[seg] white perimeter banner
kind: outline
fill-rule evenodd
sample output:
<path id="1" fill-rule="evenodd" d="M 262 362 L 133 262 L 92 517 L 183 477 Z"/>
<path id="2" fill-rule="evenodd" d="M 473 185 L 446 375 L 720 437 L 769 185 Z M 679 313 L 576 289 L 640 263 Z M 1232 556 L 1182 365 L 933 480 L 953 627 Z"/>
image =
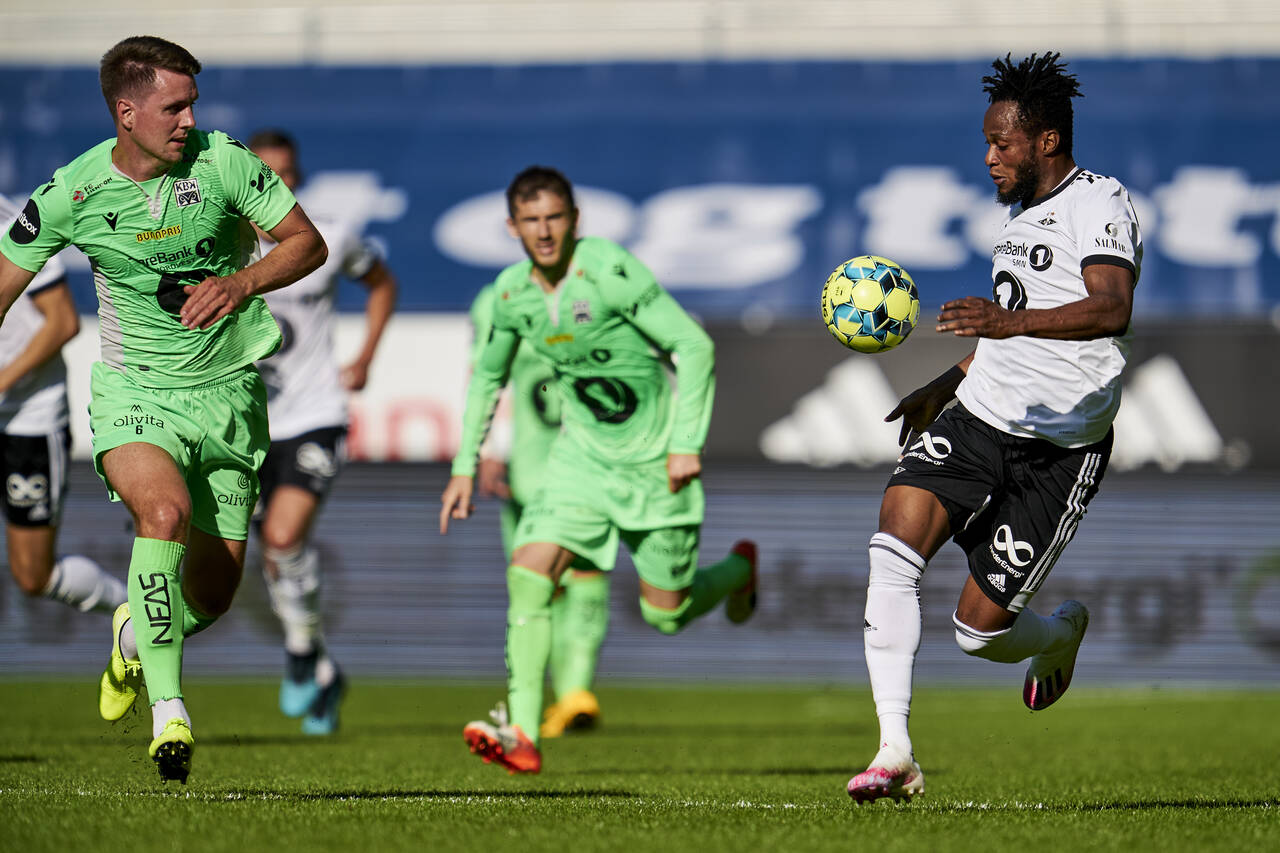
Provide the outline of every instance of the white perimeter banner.
<path id="1" fill-rule="evenodd" d="M 471 329 L 468 317 L 463 314 L 415 314 L 394 315 L 385 331 L 365 390 L 351 396 L 348 452 L 350 459 L 368 461 L 445 461 L 451 459 L 457 448 L 467 379 Z M 63 349 L 68 367 L 68 383 L 74 458 L 87 459 L 91 456 L 91 436 L 88 415 L 90 365 L 100 357 L 97 316 L 81 316 L 82 332 Z M 335 345 L 341 362 L 357 352 L 364 335 L 365 321 L 363 314 L 344 314 L 337 317 Z"/>

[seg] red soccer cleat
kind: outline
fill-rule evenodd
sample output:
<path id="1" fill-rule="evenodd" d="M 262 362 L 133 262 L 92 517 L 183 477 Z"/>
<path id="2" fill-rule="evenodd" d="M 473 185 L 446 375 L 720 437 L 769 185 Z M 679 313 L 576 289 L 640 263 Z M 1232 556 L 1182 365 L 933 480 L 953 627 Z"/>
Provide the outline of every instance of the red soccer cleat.
<path id="1" fill-rule="evenodd" d="M 758 551 L 756 543 L 750 540 L 739 540 L 731 549 L 731 553 L 745 558 L 750 563 L 750 574 L 746 583 L 726 596 L 726 615 L 729 621 L 736 624 L 744 623 L 751 617 L 757 607 L 758 569 L 757 571 Z"/>
<path id="2" fill-rule="evenodd" d="M 476 754 L 486 763 L 496 763 L 506 768 L 510 774 L 524 773 L 537 774 L 541 768 L 541 754 L 538 748 L 519 726 L 511 725 L 508 720 L 505 703 L 501 703 L 489 714 L 492 722 L 472 721 L 464 727 L 464 737 L 472 753 Z"/>

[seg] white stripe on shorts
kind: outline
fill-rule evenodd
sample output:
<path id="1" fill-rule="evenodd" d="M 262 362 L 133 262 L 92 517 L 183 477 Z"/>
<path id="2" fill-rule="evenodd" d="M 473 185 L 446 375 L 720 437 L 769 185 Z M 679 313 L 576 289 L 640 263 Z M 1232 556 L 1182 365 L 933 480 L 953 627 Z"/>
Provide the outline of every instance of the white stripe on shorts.
<path id="1" fill-rule="evenodd" d="M 1102 463 L 1102 453 L 1088 453 L 1085 457 L 1079 473 L 1066 502 L 1066 507 L 1060 519 L 1052 539 L 1030 574 L 1021 591 L 1014 597 L 1009 609 L 1014 612 L 1020 612 L 1037 591 L 1067 545 L 1073 537 L 1080 521 L 1085 513 L 1085 500 L 1089 490 L 1096 484 L 1096 474 Z"/>

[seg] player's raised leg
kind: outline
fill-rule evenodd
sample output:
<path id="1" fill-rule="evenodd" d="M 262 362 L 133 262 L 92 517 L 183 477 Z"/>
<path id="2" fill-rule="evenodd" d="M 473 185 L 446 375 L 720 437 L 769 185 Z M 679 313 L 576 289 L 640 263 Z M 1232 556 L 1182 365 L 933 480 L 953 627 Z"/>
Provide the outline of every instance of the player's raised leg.
<path id="1" fill-rule="evenodd" d="M 10 570 L 22 591 L 31 596 L 40 596 L 71 606 L 82 612 L 97 611 L 111 613 L 126 600 L 127 592 L 124 583 L 108 573 L 95 561 L 83 555 L 55 556 L 57 528 L 49 525 L 27 526 L 10 523 L 6 525 L 7 548 Z"/>
<path id="2" fill-rule="evenodd" d="M 30 597 L 40 596 L 74 607 L 82 612 L 97 611 L 110 614 L 125 601 L 127 594 L 124 583 L 106 572 L 94 560 L 82 555 L 56 556 L 56 541 L 67 486 L 67 464 L 70 446 L 70 431 L 64 426 L 46 435 L 0 435 L 0 446 L 3 452 L 3 475 L 9 486 L 5 491 L 6 546 L 10 570 L 20 589 Z"/>
<path id="3" fill-rule="evenodd" d="M 1089 622 L 1089 613 L 1084 605 L 1074 600 L 1065 601 L 1048 617 L 1042 617 L 1026 606 L 1016 614 L 1009 613 L 988 599 L 972 576 L 967 580 L 954 619 L 956 643 L 968 654 L 1001 663 L 1017 663 L 1031 658 L 1023 688 L 1023 701 L 1032 710 L 1043 710 L 1059 699 L 1070 685 L 1078 652 Z M 1007 623 L 1005 627 L 988 630 L 973 627 L 973 623 L 989 625 Z M 1003 612 L 987 612 L 997 608 Z"/>
<path id="4" fill-rule="evenodd" d="M 623 537 L 630 549 L 641 581 L 641 613 L 646 622 L 666 634 L 676 634 L 692 621 L 710 611 L 723 601 L 728 605 L 735 593 L 742 594 L 749 607 L 740 621 L 749 616 L 754 607 L 755 598 L 757 549 L 754 543 L 746 540 L 736 543 L 724 559 L 716 563 L 696 568 L 700 541 L 700 525 L 686 525 L 655 530 L 624 532 Z"/>

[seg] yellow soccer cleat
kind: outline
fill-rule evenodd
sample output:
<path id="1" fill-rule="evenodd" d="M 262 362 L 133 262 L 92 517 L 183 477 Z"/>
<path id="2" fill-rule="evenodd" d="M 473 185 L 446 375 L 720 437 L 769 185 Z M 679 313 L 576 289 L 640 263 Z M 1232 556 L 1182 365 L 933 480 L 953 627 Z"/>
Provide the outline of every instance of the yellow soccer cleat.
<path id="1" fill-rule="evenodd" d="M 132 708 L 143 682 L 141 663 L 138 658 L 126 659 L 120 649 L 120 634 L 124 625 L 130 618 L 129 604 L 125 601 L 115 610 L 112 621 L 112 646 L 108 664 L 100 680 L 99 710 L 103 719 L 109 721 L 119 720 Z"/>
<path id="2" fill-rule="evenodd" d="M 161 779 L 166 781 L 173 779 L 185 784 L 189 775 L 194 747 L 194 740 L 188 723 L 179 716 L 169 720 L 159 736 L 152 740 L 149 749 L 149 755 L 156 764 Z"/>
<path id="3" fill-rule="evenodd" d="M 569 692 L 557 702 L 546 709 L 540 729 L 541 738 L 558 738 L 567 731 L 592 729 L 599 723 L 600 708 L 597 698 L 589 691 L 580 689 Z"/>

